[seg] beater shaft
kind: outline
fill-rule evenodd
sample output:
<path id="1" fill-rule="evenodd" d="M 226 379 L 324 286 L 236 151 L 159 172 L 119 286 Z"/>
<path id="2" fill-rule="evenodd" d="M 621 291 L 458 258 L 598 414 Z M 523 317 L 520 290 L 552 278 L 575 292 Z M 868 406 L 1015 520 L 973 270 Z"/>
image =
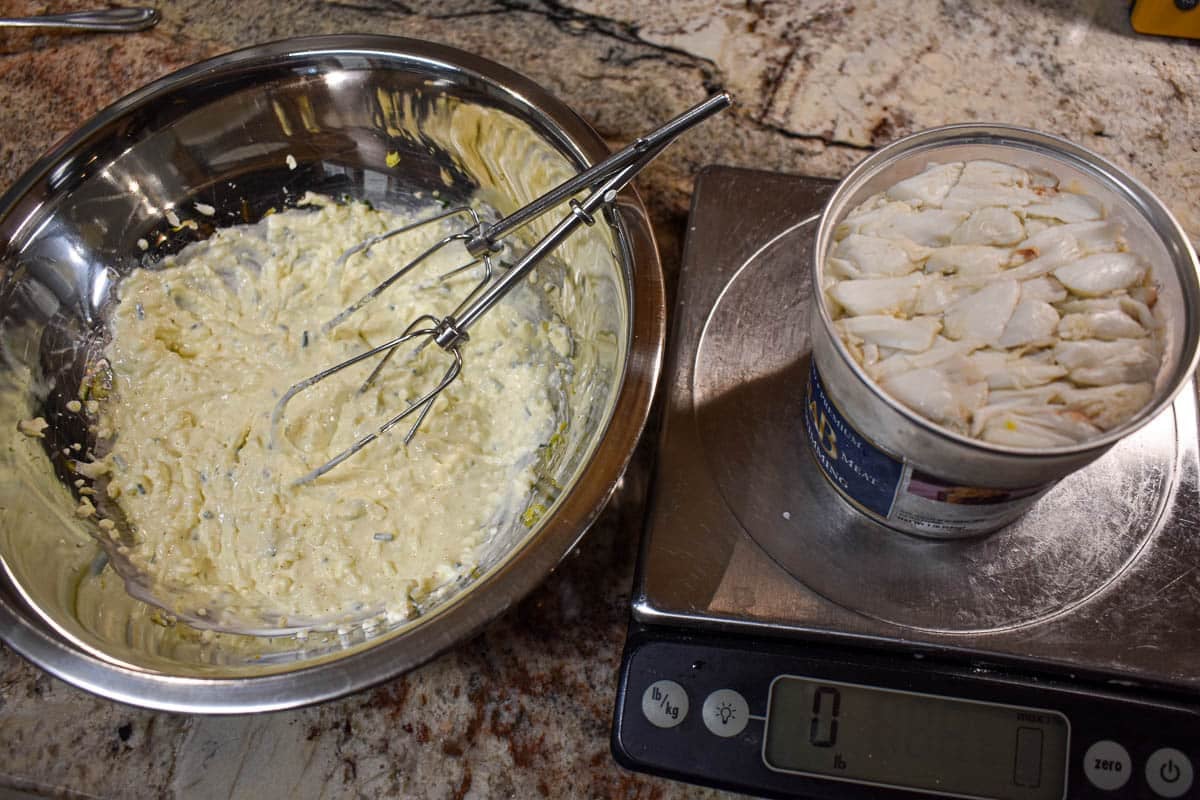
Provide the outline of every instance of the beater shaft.
<path id="1" fill-rule="evenodd" d="M 447 350 L 466 340 L 468 329 L 498 302 L 544 258 L 557 247 L 582 224 L 594 225 L 596 213 L 614 201 L 619 191 L 671 142 L 667 141 L 640 155 L 639 159 L 626 166 L 589 194 L 583 201 L 570 200 L 571 213 L 565 217 L 545 236 L 540 240 L 510 269 L 475 298 L 469 299 L 444 319 L 433 339 L 434 343 Z"/>
<path id="2" fill-rule="evenodd" d="M 467 250 L 474 257 L 494 251 L 497 241 L 504 236 L 517 230 L 583 190 L 592 188 L 632 164 L 639 163 L 643 154 L 661 151 L 662 146 L 671 142 L 687 130 L 730 105 L 733 98 L 726 92 L 720 92 L 684 112 L 652 132 L 640 137 L 619 151 L 547 192 L 503 219 L 484 227 L 466 243 Z"/>

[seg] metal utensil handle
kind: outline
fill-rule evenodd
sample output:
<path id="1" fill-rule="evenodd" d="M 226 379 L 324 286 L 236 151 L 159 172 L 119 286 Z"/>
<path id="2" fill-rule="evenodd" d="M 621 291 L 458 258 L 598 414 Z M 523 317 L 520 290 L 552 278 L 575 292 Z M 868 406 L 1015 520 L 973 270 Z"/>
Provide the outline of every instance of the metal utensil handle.
<path id="1" fill-rule="evenodd" d="M 571 201 L 572 212 L 558 223 L 549 233 L 535 244 L 517 263 L 473 301 L 469 301 L 443 320 L 434 338 L 435 342 L 444 349 L 451 349 L 464 339 L 468 329 L 521 280 L 547 255 L 556 248 L 581 224 L 593 225 L 595 212 L 615 199 L 619 191 L 638 173 L 669 145 L 671 141 L 663 141 L 652 150 L 642 153 L 639 159 L 611 177 L 581 202 Z"/>
<path id="2" fill-rule="evenodd" d="M 726 92 L 721 92 L 694 106 L 650 133 L 638 138 L 621 150 L 542 195 L 512 214 L 485 227 L 466 244 L 468 251 L 476 257 L 493 249 L 497 241 L 505 235 L 514 231 L 585 189 L 591 188 L 639 160 L 642 155 L 653 151 L 657 153 L 660 146 L 673 140 L 685 131 L 732 104 L 732 97 Z"/>
<path id="3" fill-rule="evenodd" d="M 102 31 L 139 31 L 154 26 L 159 20 L 159 12 L 152 8 L 111 8 L 62 14 L 15 18 L 0 18 L 0 27 L 37 27 Z"/>

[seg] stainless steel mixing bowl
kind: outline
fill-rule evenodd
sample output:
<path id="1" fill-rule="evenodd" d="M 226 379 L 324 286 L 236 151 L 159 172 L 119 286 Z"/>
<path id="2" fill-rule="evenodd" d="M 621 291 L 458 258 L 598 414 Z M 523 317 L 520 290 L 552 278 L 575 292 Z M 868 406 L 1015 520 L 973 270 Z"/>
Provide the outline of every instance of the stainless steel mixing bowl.
<path id="1" fill-rule="evenodd" d="M 530 591 L 578 541 L 612 494 L 644 425 L 658 375 L 665 329 L 662 273 L 645 211 L 633 191 L 624 192 L 606 222 L 578 234 L 562 270 L 543 274 L 574 300 L 561 310 L 592 356 L 577 369 L 570 399 L 571 424 L 539 482 L 540 521 L 506 530 L 485 550 L 477 578 L 426 609 L 416 620 L 297 636 L 247 636 L 198 631 L 131 597 L 97 542 L 93 523 L 70 513 L 78 499 L 63 446 L 96 435 L 65 409 L 97 354 L 120 276 L 208 235 L 214 226 L 256 220 L 273 208 L 290 206 L 308 190 L 400 208 L 436 191 L 451 202 L 481 191 L 502 211 L 511 210 L 558 179 L 607 154 L 601 138 L 572 111 L 530 81 L 483 58 L 429 43 L 387 37 L 340 36 L 287 40 L 225 55 L 173 74 L 115 103 L 40 160 L 0 201 L 0 453 L 0 634 L 15 651 L 70 683 L 118 700 L 160 709 L 217 713 L 285 708 L 343 695 L 406 671 L 463 639 Z M 44 440 L 18 434 L 17 421 L 38 416 L 51 422 Z M 184 213 L 198 203 L 216 208 L 213 217 Z M 175 213 L 198 220 L 195 228 L 170 224 Z"/>

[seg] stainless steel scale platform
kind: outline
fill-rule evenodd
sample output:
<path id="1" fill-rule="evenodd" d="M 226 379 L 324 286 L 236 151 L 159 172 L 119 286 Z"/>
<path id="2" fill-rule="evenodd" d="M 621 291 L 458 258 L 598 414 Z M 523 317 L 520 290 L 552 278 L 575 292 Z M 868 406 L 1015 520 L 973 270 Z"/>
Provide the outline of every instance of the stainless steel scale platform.
<path id="1" fill-rule="evenodd" d="M 635 622 L 627 649 L 614 731 L 614 753 L 633 768 L 766 794 L 812 797 L 912 797 L 917 790 L 936 796 L 998 797 L 1002 795 L 873 781 L 771 765 L 764 742 L 780 709 L 767 707 L 779 676 L 803 667 L 823 678 L 899 690 L 1035 708 L 1066 715 L 1071 741 L 1060 797 L 1170 797 L 1200 766 L 1200 469 L 1195 385 L 1190 383 L 1173 407 L 1089 467 L 1061 482 L 1018 522 L 984 539 L 928 541 L 889 530 L 859 515 L 827 485 L 806 447 L 803 418 L 807 377 L 811 246 L 817 216 L 834 183 L 824 180 L 715 166 L 697 178 L 665 379 L 665 413 L 633 607 Z M 651 685 L 665 676 L 687 697 L 712 684 L 714 668 L 727 681 L 741 681 L 749 724 L 735 739 L 755 755 L 733 758 L 729 747 L 705 754 L 719 737 L 706 731 L 698 696 L 692 698 L 692 721 L 663 726 L 646 716 Z M 1116 742 L 1128 764 L 1107 758 L 1108 769 L 1083 763 L 1097 742 Z M 1178 770 L 1175 781 L 1152 780 L 1149 772 Z M 1151 706 L 1174 709 L 1168 722 L 1145 710 Z M 1105 780 L 1124 779 L 1116 794 L 1101 787 Z M 1094 718 L 1075 707 L 1105 709 Z"/>

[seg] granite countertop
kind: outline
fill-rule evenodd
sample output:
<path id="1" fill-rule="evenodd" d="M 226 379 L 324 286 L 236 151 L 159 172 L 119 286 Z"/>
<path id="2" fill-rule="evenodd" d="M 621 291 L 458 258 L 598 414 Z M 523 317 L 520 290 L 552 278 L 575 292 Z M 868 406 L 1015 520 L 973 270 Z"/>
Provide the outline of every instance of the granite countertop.
<path id="1" fill-rule="evenodd" d="M 1200 48 L 1196 43 L 1135 36 L 1122 3 L 1085 0 L 916 0 L 906 3 L 860 0 L 636 2 L 632 0 L 340 0 L 287 3 L 162 0 L 163 22 L 151 32 L 131 35 L 50 35 L 0 30 L 0 187 L 7 187 L 46 149 L 99 109 L 142 83 L 210 55 L 290 35 L 370 31 L 430 39 L 485 54 L 534 78 L 578 110 L 613 144 L 622 143 L 721 86 L 736 95 L 737 107 L 679 143 L 637 181 L 652 214 L 669 281 L 677 274 L 692 181 L 702 165 L 717 163 L 837 177 L 874 148 L 914 130 L 954 121 L 1005 121 L 1064 135 L 1111 158 L 1160 193 L 1195 241 L 1200 239 Z M 254 716 L 209 719 L 144 711 L 99 699 L 50 678 L 0 645 L 0 793 L 86 797 L 580 797 L 677 798 L 720 794 L 624 771 L 610 757 L 608 741 L 619 658 L 624 637 L 650 446 L 645 445 L 625 486 L 584 542 L 539 589 L 476 637 L 418 670 L 373 690 L 309 709 Z M 102 3 L 0 0 L 0 17 L 59 12 Z"/>

